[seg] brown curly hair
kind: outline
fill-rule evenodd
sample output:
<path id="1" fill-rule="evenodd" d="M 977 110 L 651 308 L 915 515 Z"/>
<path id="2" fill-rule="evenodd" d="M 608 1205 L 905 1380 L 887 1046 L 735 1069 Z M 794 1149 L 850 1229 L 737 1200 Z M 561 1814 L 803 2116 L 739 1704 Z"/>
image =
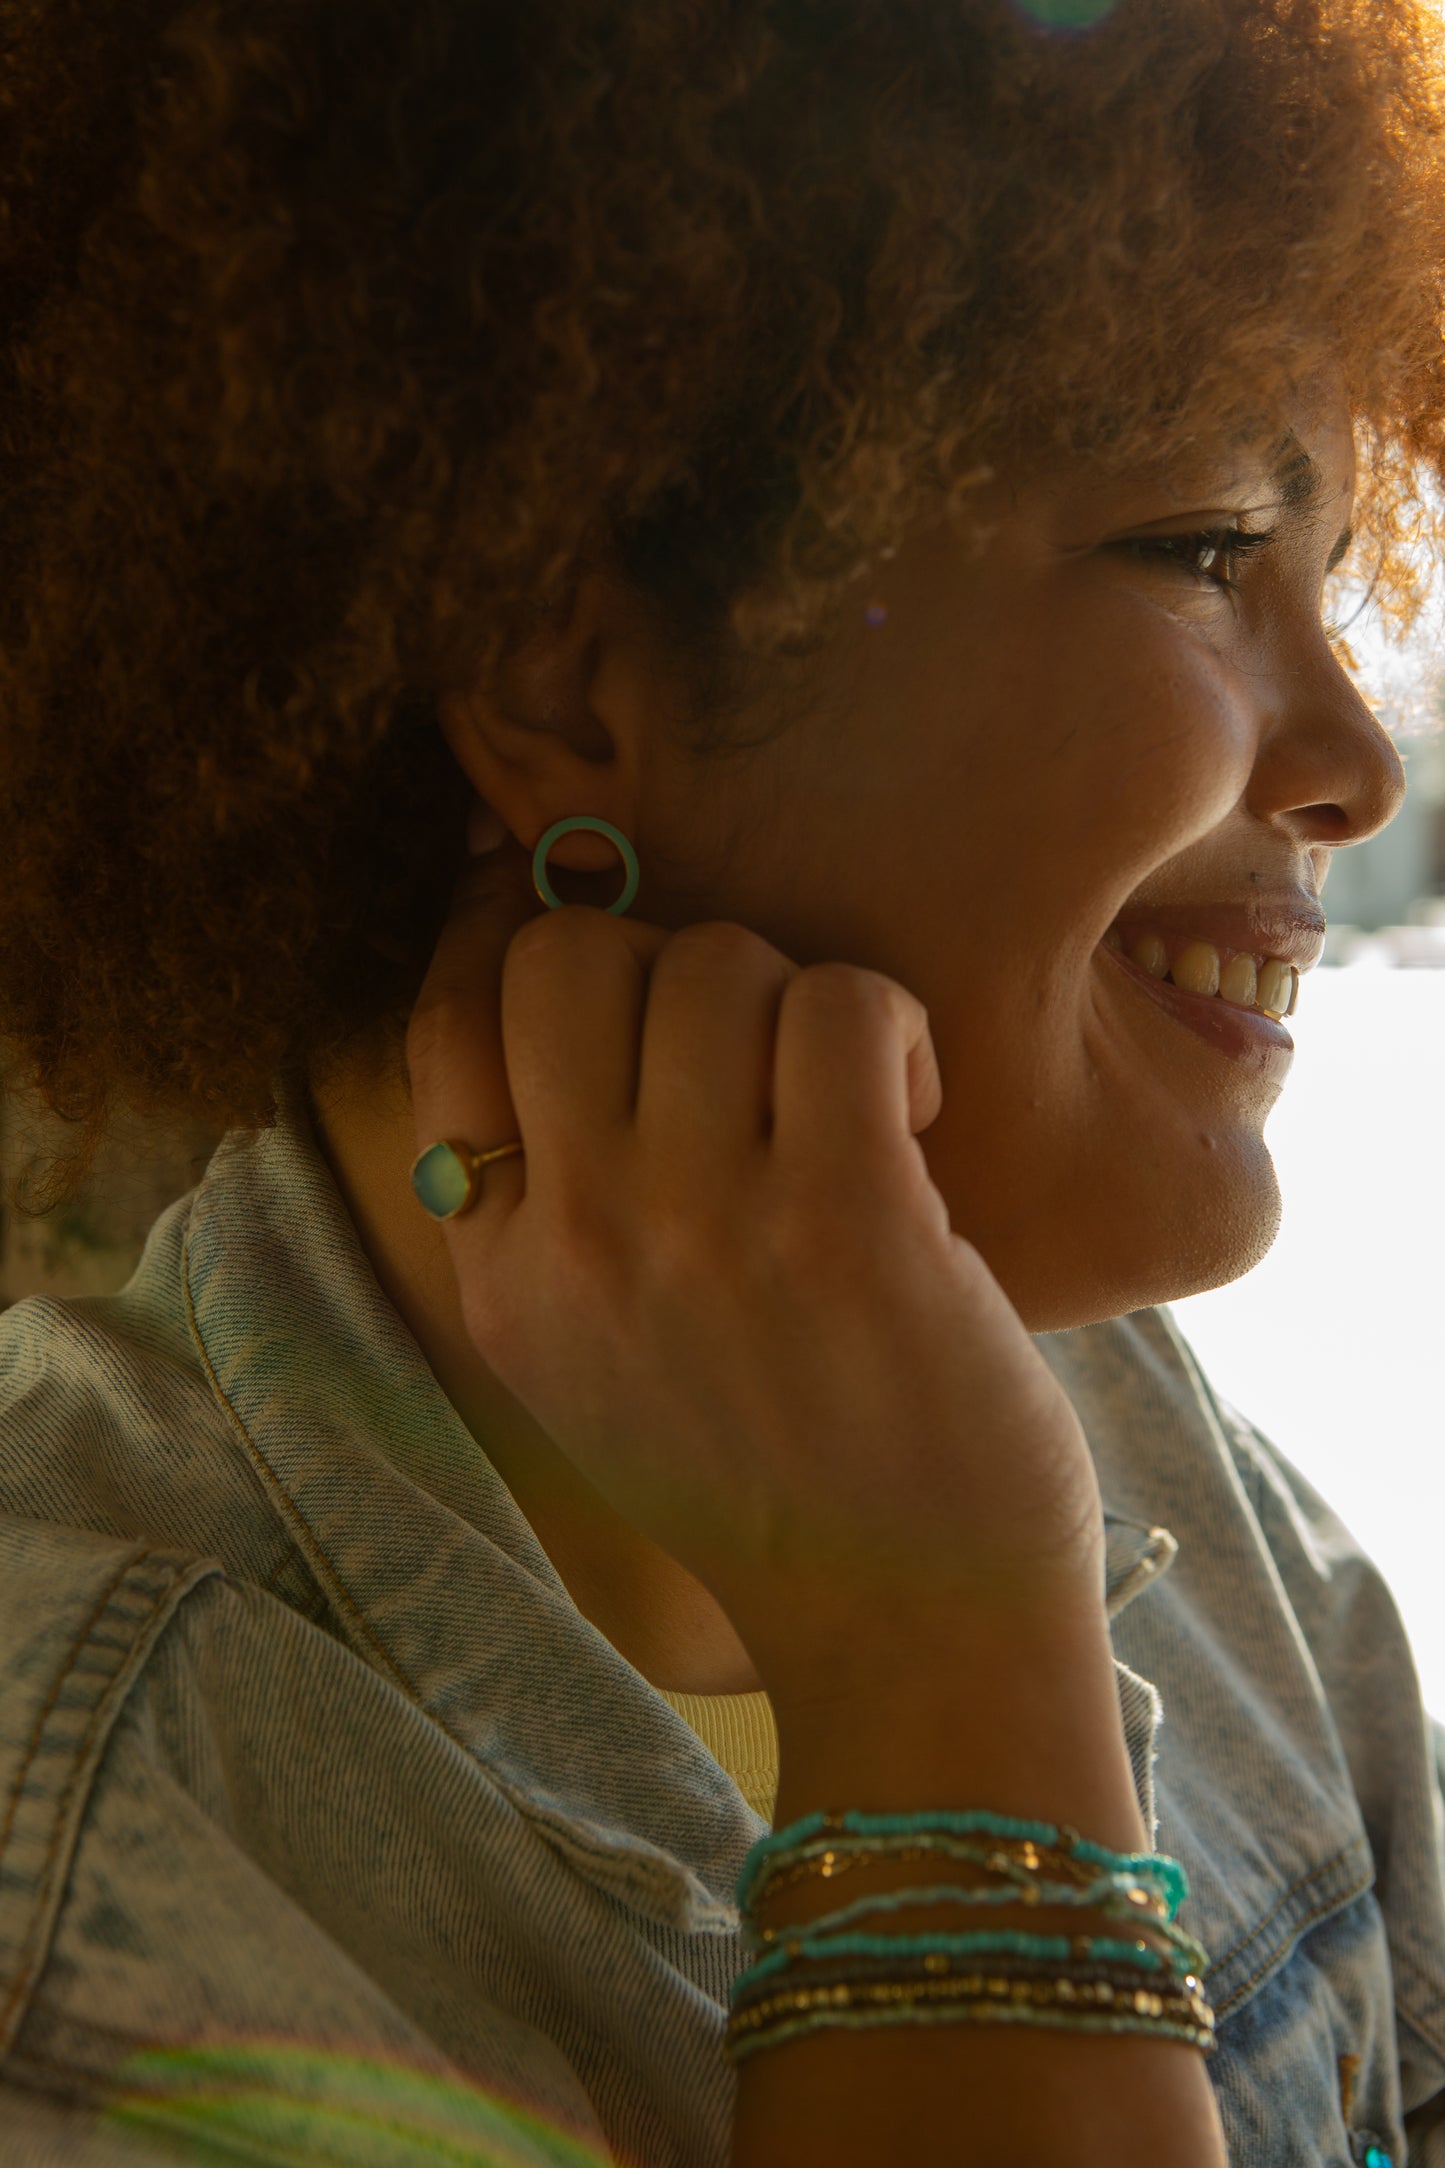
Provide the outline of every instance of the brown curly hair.
<path id="1" fill-rule="evenodd" d="M 980 468 L 1083 455 L 1122 464 L 1200 429 L 1273 427 L 1319 366 L 1341 370 L 1362 443 L 1361 549 L 1403 613 L 1413 607 L 1406 549 L 1445 467 L 1445 99 L 1439 14 L 1417 0 L 515 0 L 0 0 L 0 1068 L 80 1134 L 15 1209 L 45 1213 L 79 1193 L 114 1110 L 256 1131 L 275 1120 L 274 1076 L 349 1046 L 398 1047 L 461 865 L 469 791 L 436 726 L 440 700 L 479 683 L 599 553 L 637 584 L 686 665 L 699 748 L 721 747 L 743 692 L 826 630 L 841 591 L 942 492 L 959 508 Z"/>

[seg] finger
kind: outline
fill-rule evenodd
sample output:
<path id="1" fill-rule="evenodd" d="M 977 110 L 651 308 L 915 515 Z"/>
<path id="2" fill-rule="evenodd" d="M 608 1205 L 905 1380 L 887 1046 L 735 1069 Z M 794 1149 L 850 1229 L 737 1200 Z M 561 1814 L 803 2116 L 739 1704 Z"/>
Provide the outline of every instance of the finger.
<path id="1" fill-rule="evenodd" d="M 587 907 L 563 906 L 523 932 L 505 958 L 501 989 L 501 1018 L 511 1087 L 534 1176 L 603 1162 L 633 1118 L 643 1017 L 650 967 L 668 936 L 664 931 Z"/>
<path id="2" fill-rule="evenodd" d="M 813 1160 L 828 1179 L 845 1181 L 871 1160 L 884 1164 L 896 1160 L 905 1142 L 935 1119 L 942 1103 L 942 1089 L 926 1011 L 914 995 L 885 974 L 831 962 L 801 971 L 784 990 L 779 1012 L 774 1068 L 774 1145 L 801 1162 Z"/>
<path id="3" fill-rule="evenodd" d="M 510 840 L 469 864 L 457 883 L 453 903 L 408 1025 L 407 1044 L 419 1153 L 438 1141 L 461 1142 L 474 1152 L 519 1139 L 535 1168 L 534 1145 L 545 1154 L 561 1132 L 631 1114 L 637 1060 L 638 986 L 669 935 L 665 930 L 581 906 L 551 910 L 536 897 L 530 853 Z M 527 1187 L 523 1160 L 496 1161 L 484 1171 L 482 1196 L 468 1222 L 490 1201 L 515 1207 Z"/>
<path id="4" fill-rule="evenodd" d="M 456 885 L 452 906 L 407 1025 L 406 1050 L 419 1155 L 436 1142 L 451 1140 L 479 1152 L 520 1136 L 504 1056 L 501 1026 L 501 985 L 505 956 L 518 929 L 544 909 L 531 885 L 529 857 L 520 846 L 510 844 L 470 863 Z M 521 1159 L 494 1162 L 483 1174 L 480 1208 L 503 1200 L 514 1206 L 526 1186 Z"/>
<path id="5" fill-rule="evenodd" d="M 710 1173 L 724 1180 L 740 1154 L 765 1142 L 771 1133 L 774 1053 L 778 1009 L 783 989 L 799 967 L 750 930 L 733 923 L 713 921 L 687 927 L 676 933 L 653 965 L 644 1020 L 636 1113 L 638 1134 L 663 1151 L 671 1166 Z"/>

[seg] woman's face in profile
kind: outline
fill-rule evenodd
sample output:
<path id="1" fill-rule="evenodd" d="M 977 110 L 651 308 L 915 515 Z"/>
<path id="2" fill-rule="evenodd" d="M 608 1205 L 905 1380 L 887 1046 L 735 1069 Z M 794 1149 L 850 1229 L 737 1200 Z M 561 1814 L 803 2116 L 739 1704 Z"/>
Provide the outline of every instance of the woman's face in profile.
<path id="1" fill-rule="evenodd" d="M 1280 1202 L 1263 1127 L 1289 1072 L 1287 1033 L 1235 1016 L 1223 1037 L 1205 994 L 1171 1008 L 1105 942 L 1121 918 L 1129 945 L 1157 925 L 1172 961 L 1188 937 L 1269 956 L 1300 942 L 1308 964 L 1332 850 L 1378 831 L 1403 800 L 1402 763 L 1335 656 L 1322 619 L 1322 587 L 1349 525 L 1354 484 L 1353 443 L 1344 409 L 1313 409 L 1283 448 L 1207 452 L 1105 483 L 1081 468 L 1023 488 L 991 482 L 979 506 L 990 527 L 979 550 L 942 525 L 915 535 L 868 587 L 828 663 L 839 692 L 744 765 L 673 790 L 655 768 L 641 824 L 684 862 L 708 859 L 713 806 L 742 817 L 725 875 L 689 915 L 741 919 L 801 963 L 839 956 L 895 975 L 926 1003 L 943 1073 L 944 1110 L 921 1142 L 956 1229 L 975 1243 L 1033 1331 L 1084 1323 L 1223 1283 L 1250 1269 L 1274 1239 Z M 1220 933 L 1220 912 L 1257 914 L 1257 935 Z"/>

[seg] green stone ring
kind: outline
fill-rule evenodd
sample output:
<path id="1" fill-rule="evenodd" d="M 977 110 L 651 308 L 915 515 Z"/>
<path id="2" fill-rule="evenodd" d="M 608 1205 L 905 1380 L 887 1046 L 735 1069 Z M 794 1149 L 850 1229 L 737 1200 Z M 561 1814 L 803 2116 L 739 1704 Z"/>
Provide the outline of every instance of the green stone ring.
<path id="1" fill-rule="evenodd" d="M 461 1140 L 441 1140 L 421 1153 L 411 1169 L 411 1183 L 417 1199 L 430 1216 L 443 1221 L 467 1212 L 477 1203 L 481 1190 L 482 1170 L 492 1162 L 521 1155 L 525 1148 L 519 1139 L 476 1154 Z"/>

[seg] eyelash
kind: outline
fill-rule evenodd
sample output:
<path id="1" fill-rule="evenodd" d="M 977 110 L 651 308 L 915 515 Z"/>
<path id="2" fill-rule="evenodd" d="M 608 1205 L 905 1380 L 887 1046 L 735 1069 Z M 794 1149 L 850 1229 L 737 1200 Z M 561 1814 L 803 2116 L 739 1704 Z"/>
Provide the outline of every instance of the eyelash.
<path id="1" fill-rule="evenodd" d="M 1276 529 L 1247 531 L 1233 527 L 1182 534 L 1139 538 L 1126 543 L 1124 547 L 1145 557 L 1157 557 L 1192 571 L 1218 588 L 1233 591 L 1238 583 L 1233 575 L 1239 562 L 1270 545 L 1275 538 Z M 1229 563 L 1229 573 L 1222 577 L 1190 561 L 1194 557 L 1211 551 L 1224 556 Z"/>

